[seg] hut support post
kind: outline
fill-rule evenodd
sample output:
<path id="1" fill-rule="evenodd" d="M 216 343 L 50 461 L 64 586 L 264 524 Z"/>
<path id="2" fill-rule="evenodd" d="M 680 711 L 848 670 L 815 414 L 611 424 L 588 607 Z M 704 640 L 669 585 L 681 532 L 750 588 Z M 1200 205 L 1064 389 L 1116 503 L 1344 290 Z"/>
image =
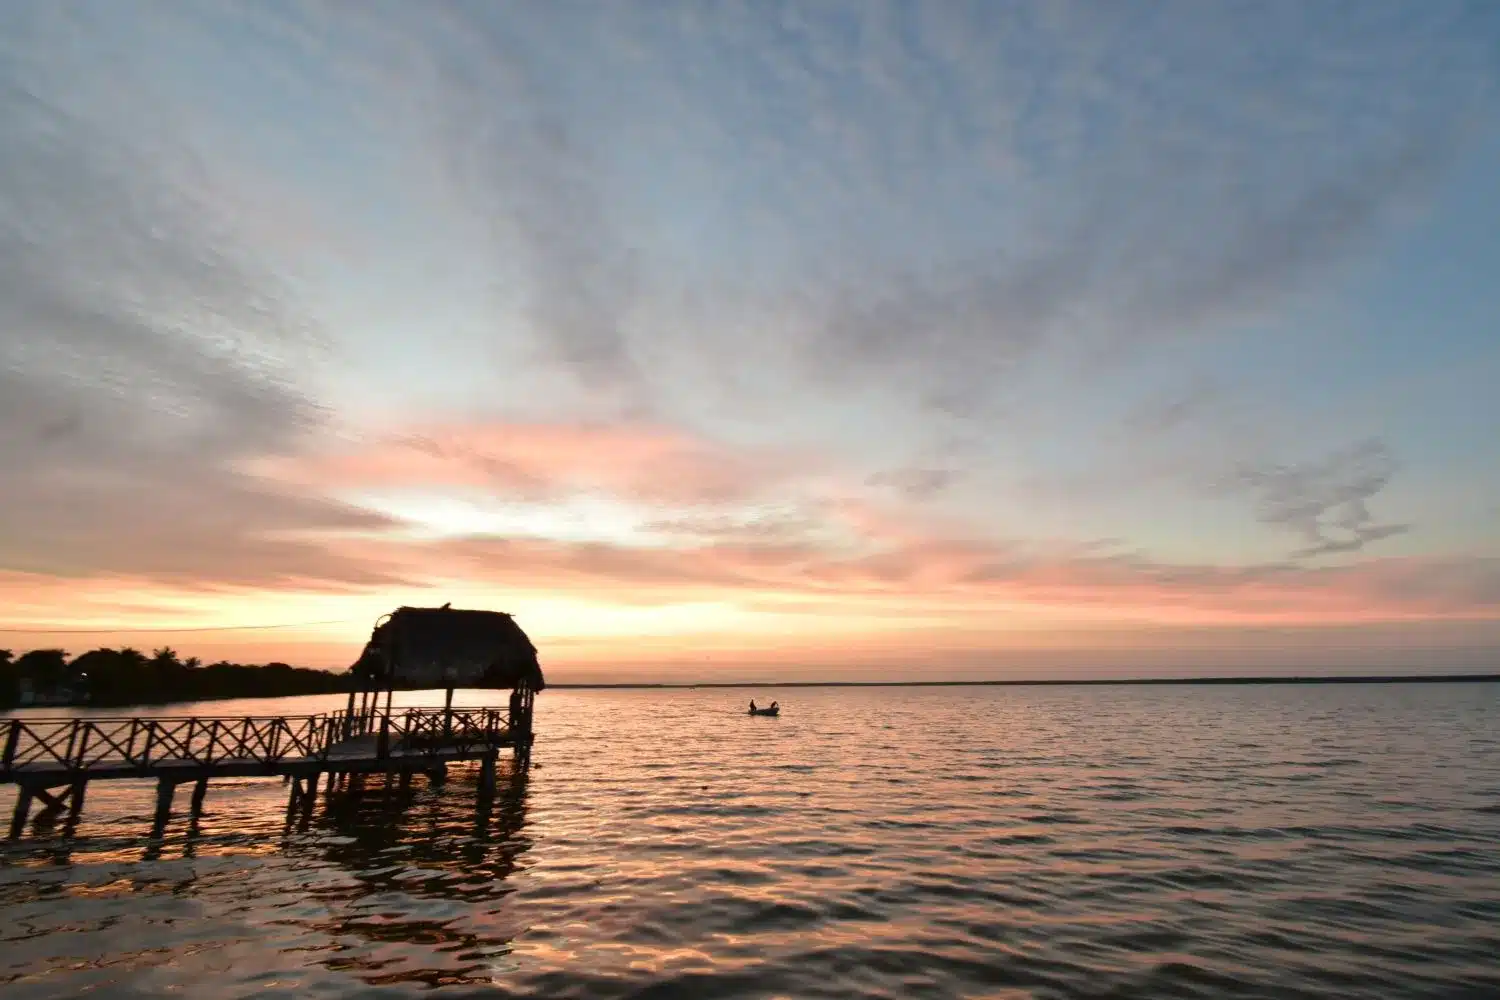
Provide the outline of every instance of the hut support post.
<path id="1" fill-rule="evenodd" d="M 306 791 L 301 803 L 304 814 L 311 815 L 317 798 L 318 789 L 323 777 L 322 773 L 314 771 L 309 777 L 306 784 Z"/>
<path id="2" fill-rule="evenodd" d="M 453 687 L 446 688 L 445 704 L 444 727 L 444 736 L 445 740 L 451 737 L 452 727 L 452 704 L 454 689 Z"/>
<path id="3" fill-rule="evenodd" d="M 495 789 L 497 768 L 498 748 L 491 748 L 483 759 L 479 783 L 479 791 L 482 796 L 492 795 Z"/>
<path id="4" fill-rule="evenodd" d="M 476 799 L 476 818 L 482 823 L 488 816 L 492 807 L 496 784 L 498 748 L 492 747 L 483 759 Z"/>

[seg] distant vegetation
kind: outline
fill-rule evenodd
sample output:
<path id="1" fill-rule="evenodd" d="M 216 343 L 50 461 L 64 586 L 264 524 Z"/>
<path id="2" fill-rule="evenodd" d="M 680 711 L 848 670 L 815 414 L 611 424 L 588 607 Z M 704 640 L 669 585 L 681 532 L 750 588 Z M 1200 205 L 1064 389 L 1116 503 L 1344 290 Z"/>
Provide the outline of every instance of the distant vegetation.
<path id="1" fill-rule="evenodd" d="M 120 649 L 99 648 L 70 659 L 62 649 L 36 649 L 15 657 L 11 651 L 0 649 L 0 709 L 26 705 L 88 705 L 108 707 L 231 698 L 273 697 L 346 692 L 353 686 L 350 674 L 295 667 L 280 662 L 263 665 L 243 665 L 223 661 L 204 665 L 195 656 L 183 660 L 171 648 L 159 648 L 150 656 L 129 647 Z"/>

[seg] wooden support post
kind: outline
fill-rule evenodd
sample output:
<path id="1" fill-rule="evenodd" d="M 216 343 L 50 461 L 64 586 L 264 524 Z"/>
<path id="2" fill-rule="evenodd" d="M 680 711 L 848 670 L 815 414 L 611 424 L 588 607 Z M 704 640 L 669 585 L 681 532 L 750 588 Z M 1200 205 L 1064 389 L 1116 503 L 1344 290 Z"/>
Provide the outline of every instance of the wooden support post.
<path id="1" fill-rule="evenodd" d="M 377 760 L 387 760 L 390 755 L 389 713 L 381 715 L 376 751 Z"/>
<path id="2" fill-rule="evenodd" d="M 163 776 L 158 782 L 155 811 L 153 825 L 153 836 L 160 836 L 164 829 L 170 816 L 172 802 L 175 791 L 176 781 Z"/>
<path id="3" fill-rule="evenodd" d="M 9 834 L 10 839 L 19 838 L 24 831 L 24 827 L 29 814 L 33 793 L 32 789 L 26 785 L 22 784 L 17 786 L 17 794 Z"/>
<path id="4" fill-rule="evenodd" d="M 318 787 L 323 775 L 319 772 L 313 772 L 307 783 L 307 790 L 302 803 L 303 811 L 310 814 L 316 802 Z"/>
<path id="5" fill-rule="evenodd" d="M 75 828 L 80 817 L 86 795 L 87 781 L 81 780 L 76 782 L 71 786 L 69 798 L 69 810 L 64 829 L 70 831 Z"/>
<path id="6" fill-rule="evenodd" d="M 497 761 L 499 753 L 498 747 L 491 747 L 486 753 L 482 762 L 475 806 L 476 835 L 483 836 L 493 807 L 496 784 Z"/>
<path id="7" fill-rule="evenodd" d="M 400 773 L 400 788 L 404 791 L 410 788 L 412 772 L 410 768 L 404 768 Z"/>
<path id="8" fill-rule="evenodd" d="M 190 816 L 195 820 L 201 815 L 202 807 L 208 786 L 208 777 L 199 777 L 195 784 L 190 803 Z"/>
<path id="9" fill-rule="evenodd" d="M 498 748 L 491 748 L 486 754 L 483 760 L 480 773 L 479 790 L 481 796 L 489 796 L 495 792 L 498 752 Z"/>

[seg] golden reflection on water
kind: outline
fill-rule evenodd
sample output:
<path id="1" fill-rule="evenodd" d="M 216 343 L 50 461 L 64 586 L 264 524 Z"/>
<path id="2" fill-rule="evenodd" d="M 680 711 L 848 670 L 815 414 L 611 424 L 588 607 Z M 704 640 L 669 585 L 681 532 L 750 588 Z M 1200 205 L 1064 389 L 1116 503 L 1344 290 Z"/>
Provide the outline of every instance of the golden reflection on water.
<path id="1" fill-rule="evenodd" d="M 178 994 L 211 997 L 494 992 L 538 996 L 1231 996 L 1255 991 L 1304 996 L 1455 996 L 1494 985 L 1500 833 L 1500 687 L 1310 689 L 1000 689 L 765 692 L 785 706 L 781 719 L 746 719 L 739 692 L 548 692 L 539 702 L 539 737 L 532 771 L 505 770 L 489 813 L 475 815 L 477 767 L 455 767 L 445 785 L 369 782 L 363 790 L 323 794 L 307 823 L 286 823 L 286 787 L 274 778 L 214 782 L 196 826 L 178 814 L 161 839 L 149 840 L 152 786 L 144 782 L 100 783 L 74 836 L 40 829 L 0 852 L 0 987 L 11 997 Z"/>

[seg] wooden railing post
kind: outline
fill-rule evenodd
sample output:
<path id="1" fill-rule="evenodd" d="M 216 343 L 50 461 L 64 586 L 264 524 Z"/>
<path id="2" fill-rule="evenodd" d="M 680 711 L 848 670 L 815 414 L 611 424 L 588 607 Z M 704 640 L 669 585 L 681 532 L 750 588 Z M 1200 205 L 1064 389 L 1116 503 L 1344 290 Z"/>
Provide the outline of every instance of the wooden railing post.
<path id="1" fill-rule="evenodd" d="M 157 724 L 155 720 L 147 720 L 145 726 L 147 731 L 146 740 L 142 751 L 141 766 L 148 766 L 150 762 L 150 756 L 156 736 Z"/>
<path id="2" fill-rule="evenodd" d="M 67 750 L 63 758 L 64 765 L 72 768 L 74 749 L 78 739 L 80 731 L 81 720 L 74 719 L 69 730 L 69 737 Z"/>
<path id="3" fill-rule="evenodd" d="M 377 743 L 377 759 L 384 760 L 389 759 L 389 715 L 381 714 L 379 733 Z"/>
<path id="4" fill-rule="evenodd" d="M 7 734 L 3 756 L 3 770 L 8 771 L 12 770 L 22 726 L 21 720 L 13 718 L 8 721 L 9 730 Z"/>
<path id="5" fill-rule="evenodd" d="M 134 750 L 137 733 L 140 725 L 140 721 L 137 717 L 130 720 L 130 732 L 127 741 L 125 755 L 127 764 L 134 764 Z"/>
<path id="6" fill-rule="evenodd" d="M 74 766 L 80 769 L 85 768 L 84 759 L 85 752 L 88 744 L 91 727 L 92 723 L 85 723 L 81 728 L 81 734 L 77 744 L 76 749 L 73 753 L 70 753 L 70 766 Z M 75 752 L 76 754 L 76 764 L 72 759 Z"/>

